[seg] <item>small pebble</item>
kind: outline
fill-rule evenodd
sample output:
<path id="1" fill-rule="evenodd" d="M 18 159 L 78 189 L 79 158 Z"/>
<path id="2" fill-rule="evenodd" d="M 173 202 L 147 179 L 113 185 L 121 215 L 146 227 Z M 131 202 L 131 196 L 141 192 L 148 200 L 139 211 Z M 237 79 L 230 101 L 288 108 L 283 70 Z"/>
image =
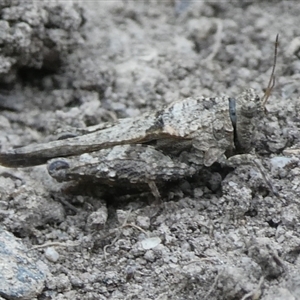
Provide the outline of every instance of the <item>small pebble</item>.
<path id="1" fill-rule="evenodd" d="M 45 256 L 49 261 L 53 262 L 57 262 L 59 258 L 60 257 L 58 252 L 52 247 L 48 247 L 45 251 Z"/>
<path id="2" fill-rule="evenodd" d="M 142 241 L 141 240 L 141 244 L 144 250 L 146 250 L 151 249 L 155 247 L 161 243 L 161 239 L 158 237 L 150 237 L 152 238 L 148 238 Z"/>

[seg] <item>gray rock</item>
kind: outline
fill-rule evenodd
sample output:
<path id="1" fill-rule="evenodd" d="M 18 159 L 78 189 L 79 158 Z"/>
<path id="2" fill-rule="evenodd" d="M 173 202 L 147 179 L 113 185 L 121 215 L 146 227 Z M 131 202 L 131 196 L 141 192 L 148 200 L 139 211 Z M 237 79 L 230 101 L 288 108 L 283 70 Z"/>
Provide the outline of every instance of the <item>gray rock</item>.
<path id="1" fill-rule="evenodd" d="M 0 228 L 0 283 L 1 281 L 0 290 L 0 295 L 7 299 L 20 299 L 24 300 L 28 299 L 32 299 L 41 293 L 44 287 L 44 282 L 49 271 L 46 265 L 40 261 L 36 261 L 28 256 L 28 249 L 23 244 L 20 239 L 15 238 L 12 234 Z"/>

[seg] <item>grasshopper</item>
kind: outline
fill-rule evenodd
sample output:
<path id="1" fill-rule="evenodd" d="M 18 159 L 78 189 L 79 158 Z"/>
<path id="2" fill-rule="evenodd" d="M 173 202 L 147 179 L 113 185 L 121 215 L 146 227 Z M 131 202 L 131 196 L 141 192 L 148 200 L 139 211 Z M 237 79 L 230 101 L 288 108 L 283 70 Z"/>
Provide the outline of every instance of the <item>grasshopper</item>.
<path id="1" fill-rule="evenodd" d="M 250 153 L 253 148 L 257 122 L 265 112 L 265 105 L 275 84 L 275 78 L 274 73 L 276 64 L 278 41 L 278 34 L 275 43 L 274 63 L 267 90 L 261 99 L 252 89 L 248 89 L 235 98 L 226 97 L 206 98 L 202 97 L 188 98 L 171 103 L 160 110 L 145 113 L 137 117 L 120 119 L 115 122 L 86 128 L 84 132 L 80 135 L 41 144 L 36 144 L 14 149 L 0 153 L 0 164 L 7 167 L 27 167 L 46 163 L 50 175 L 60 182 L 68 181 L 94 182 L 110 185 L 126 185 L 137 184 L 148 185 L 156 198 L 160 196 L 157 186 L 160 182 L 176 181 L 194 175 L 205 167 L 209 167 L 223 159 L 225 154 L 227 158 L 237 155 Z"/>

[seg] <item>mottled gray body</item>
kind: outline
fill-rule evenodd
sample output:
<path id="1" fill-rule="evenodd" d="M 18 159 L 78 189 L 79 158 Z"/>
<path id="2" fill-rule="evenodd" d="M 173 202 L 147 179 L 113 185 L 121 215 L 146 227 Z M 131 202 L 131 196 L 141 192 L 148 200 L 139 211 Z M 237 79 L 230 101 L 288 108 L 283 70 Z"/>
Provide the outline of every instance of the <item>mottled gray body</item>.
<path id="1" fill-rule="evenodd" d="M 185 177 L 194 175 L 204 166 L 208 167 L 225 155 L 230 156 L 240 153 L 246 153 L 251 150 L 253 137 L 255 133 L 255 125 L 260 114 L 264 109 L 259 97 L 250 88 L 235 99 L 226 97 L 214 98 L 188 98 L 173 103 L 158 111 L 150 112 L 134 118 L 119 119 L 116 123 L 103 125 L 99 128 L 86 129 L 86 134 L 52 142 L 27 146 L 0 153 L 0 164 L 9 167 L 26 167 L 45 163 L 49 160 L 48 167 L 49 174 L 60 181 L 79 180 L 92 180 L 108 184 L 113 182 L 146 183 L 150 185 L 156 182 L 176 180 Z"/>

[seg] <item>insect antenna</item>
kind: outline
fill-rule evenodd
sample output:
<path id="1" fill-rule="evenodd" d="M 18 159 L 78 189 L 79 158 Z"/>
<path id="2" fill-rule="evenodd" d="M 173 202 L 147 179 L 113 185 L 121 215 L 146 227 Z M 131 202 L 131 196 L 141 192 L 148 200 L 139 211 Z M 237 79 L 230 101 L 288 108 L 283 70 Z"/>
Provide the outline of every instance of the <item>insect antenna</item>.
<path id="1" fill-rule="evenodd" d="M 277 60 L 277 51 L 279 43 L 279 34 L 276 35 L 275 44 L 274 57 L 273 66 L 270 78 L 267 89 L 266 90 L 264 96 L 263 96 L 261 101 L 262 103 L 262 107 L 266 108 L 265 107 L 265 105 L 270 96 L 273 89 L 275 85 L 275 74 L 274 76 Z"/>

